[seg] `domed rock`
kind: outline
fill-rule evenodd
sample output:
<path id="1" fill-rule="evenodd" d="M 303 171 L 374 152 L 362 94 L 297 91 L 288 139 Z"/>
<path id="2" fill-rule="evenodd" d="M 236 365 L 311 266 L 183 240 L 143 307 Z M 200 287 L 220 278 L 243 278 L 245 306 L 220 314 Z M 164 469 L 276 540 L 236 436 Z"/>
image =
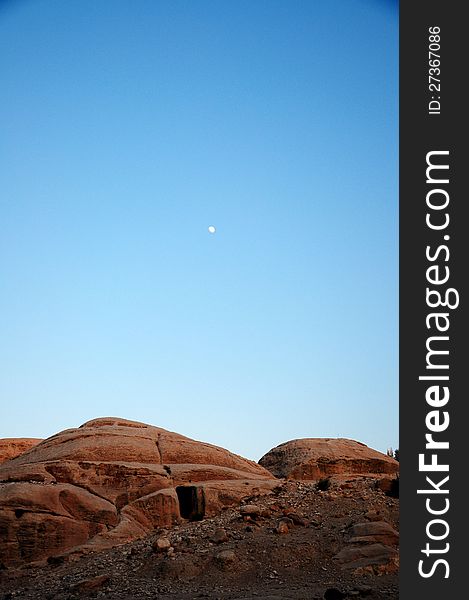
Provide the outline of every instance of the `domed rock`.
<path id="1" fill-rule="evenodd" d="M 16 457 L 25 452 L 42 441 L 41 439 L 31 438 L 2 438 L 0 441 L 0 464 L 6 461 Z"/>
<path id="2" fill-rule="evenodd" d="M 305 438 L 290 441 L 279 445 L 271 450 L 260 459 L 259 463 L 277 477 L 300 480 L 309 480 L 316 481 L 324 478 L 333 477 L 368 476 L 372 477 L 397 474 L 399 467 L 399 463 L 391 457 L 374 450 L 359 442 L 347 439 L 337 438 Z"/>
<path id="3" fill-rule="evenodd" d="M 197 520 L 216 513 L 224 506 L 237 503 L 246 496 L 269 492 L 280 483 L 261 466 L 221 448 L 149 425 L 117 418 L 103 418 L 90 421 L 78 428 L 65 430 L 43 441 L 29 451 L 0 465 L 0 528 L 4 542 L 0 548 L 0 561 L 9 567 L 69 552 L 95 550 L 127 542 L 147 534 L 157 527 L 169 527 L 183 519 Z"/>

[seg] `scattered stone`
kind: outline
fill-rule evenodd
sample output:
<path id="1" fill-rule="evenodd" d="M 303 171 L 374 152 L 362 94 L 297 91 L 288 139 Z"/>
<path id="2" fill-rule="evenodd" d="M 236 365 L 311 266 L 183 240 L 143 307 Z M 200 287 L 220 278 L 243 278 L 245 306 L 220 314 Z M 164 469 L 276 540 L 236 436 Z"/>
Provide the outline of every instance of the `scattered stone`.
<path id="1" fill-rule="evenodd" d="M 154 542 L 152 546 L 152 547 L 155 552 L 167 552 L 171 547 L 171 543 L 168 537 L 158 537 Z"/>
<path id="2" fill-rule="evenodd" d="M 236 562 L 236 555 L 234 551 L 230 550 L 226 550 L 219 552 L 216 556 L 216 560 L 221 566 L 225 567 L 232 564 Z"/>
<path id="3" fill-rule="evenodd" d="M 217 528 L 211 538 L 211 541 L 217 544 L 220 544 L 225 542 L 228 541 L 228 536 L 225 529 L 223 528 Z"/>
<path id="4" fill-rule="evenodd" d="M 290 533 L 289 532 L 289 527 L 286 521 L 284 520 L 280 520 L 282 521 L 279 521 L 275 529 L 276 533 L 281 535 Z"/>
<path id="5" fill-rule="evenodd" d="M 249 504 L 240 507 L 240 514 L 244 516 L 257 517 L 261 515 L 261 510 L 257 505 Z"/>
<path id="6" fill-rule="evenodd" d="M 97 590 L 108 584 L 110 580 L 110 576 L 106 575 L 100 575 L 89 579 L 85 579 L 78 582 L 71 587 L 72 591 L 85 592 Z"/>
<path id="7" fill-rule="evenodd" d="M 303 527 L 307 527 L 311 524 L 310 523 L 307 519 L 297 514 L 292 512 L 288 512 L 286 516 L 290 519 L 292 520 L 293 524 L 298 525 Z"/>

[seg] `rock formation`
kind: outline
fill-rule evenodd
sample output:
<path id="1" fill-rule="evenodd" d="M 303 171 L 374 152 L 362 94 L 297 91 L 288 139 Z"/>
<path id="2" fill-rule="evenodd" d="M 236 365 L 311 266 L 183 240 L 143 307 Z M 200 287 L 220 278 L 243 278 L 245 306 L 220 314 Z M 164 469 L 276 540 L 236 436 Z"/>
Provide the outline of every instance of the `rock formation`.
<path id="1" fill-rule="evenodd" d="M 379 477 L 385 475 L 397 475 L 399 468 L 399 463 L 392 458 L 368 447 L 362 443 L 347 439 L 315 438 L 306 438 L 286 442 L 274 448 L 261 458 L 259 464 L 266 468 L 276 477 L 300 480 L 310 480 L 315 481 L 331 477 L 342 478 L 357 476 Z"/>
<path id="2" fill-rule="evenodd" d="M 215 514 L 223 507 L 238 503 L 244 497 L 269 492 L 280 483 L 261 466 L 221 448 L 149 425 L 117 418 L 100 418 L 88 422 L 78 428 L 64 431 L 49 438 L 0 466 L 0 530 L 2 534 L 0 562 L 7 566 L 39 560 L 69 552 L 96 550 L 120 544 L 145 536 L 156 527 L 169 527 L 183 519 L 196 520 Z"/>
<path id="3" fill-rule="evenodd" d="M 5 462 L 22 454 L 42 441 L 41 439 L 31 438 L 4 438 L 0 440 L 0 464 Z"/>
<path id="4" fill-rule="evenodd" d="M 348 530 L 349 539 L 347 541 L 348 546 L 344 547 L 335 557 L 344 569 L 352 570 L 357 574 L 371 573 L 379 575 L 396 572 L 399 565 L 399 556 L 397 548 L 399 544 L 399 532 L 388 523 L 384 521 L 355 523 Z"/>

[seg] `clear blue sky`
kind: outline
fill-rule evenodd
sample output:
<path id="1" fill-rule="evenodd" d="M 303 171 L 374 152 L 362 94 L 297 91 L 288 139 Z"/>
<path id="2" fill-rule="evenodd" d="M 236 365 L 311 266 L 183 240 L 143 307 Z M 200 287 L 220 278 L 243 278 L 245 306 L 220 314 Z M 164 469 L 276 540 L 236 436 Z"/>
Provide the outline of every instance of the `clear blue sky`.
<path id="1" fill-rule="evenodd" d="M 351 437 L 383 451 L 398 444 L 398 278 L 397 216 L 398 23 L 396 2 L 374 0 L 19 0 L 0 3 L 1 140 L 0 261 L 0 437 L 47 436 L 95 417 L 113 415 L 146 422 L 223 446 L 256 460 L 277 443 L 300 437 Z"/>

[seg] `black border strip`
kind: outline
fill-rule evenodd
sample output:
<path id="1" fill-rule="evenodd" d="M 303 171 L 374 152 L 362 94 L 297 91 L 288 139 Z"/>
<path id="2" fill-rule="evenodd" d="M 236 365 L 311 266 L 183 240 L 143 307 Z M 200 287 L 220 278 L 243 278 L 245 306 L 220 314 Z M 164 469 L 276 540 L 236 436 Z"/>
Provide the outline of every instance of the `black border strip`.
<path id="1" fill-rule="evenodd" d="M 467 71 L 464 59 L 466 41 L 469 37 L 469 27 L 462 14 L 465 3 L 447 0 L 418 2 L 409 0 L 400 4 L 400 387 L 401 538 L 400 596 L 403 600 L 419 598 L 429 600 L 464 596 L 467 528 L 467 493 L 463 488 L 467 477 L 461 462 L 469 460 L 469 431 L 465 421 L 466 396 L 464 382 L 467 355 L 465 310 L 469 231 L 465 215 L 469 197 L 462 187 L 466 173 L 464 141 L 467 118 L 465 114 L 464 81 Z M 439 302 L 437 293 L 427 295 L 427 288 L 448 298 L 452 306 L 459 302 L 459 307 L 429 306 Z M 432 434 L 432 440 L 442 442 L 438 448 L 426 448 L 426 434 Z M 432 459 L 443 469 L 448 465 L 449 470 L 429 471 Z M 439 38 L 430 38 L 430 28 L 439 29 Z M 427 172 L 428 163 L 450 168 L 432 168 Z M 445 379 L 419 379 L 419 377 L 449 377 Z M 419 470 L 419 456 L 423 453 L 422 465 Z M 431 317 L 435 313 L 447 316 Z"/>

